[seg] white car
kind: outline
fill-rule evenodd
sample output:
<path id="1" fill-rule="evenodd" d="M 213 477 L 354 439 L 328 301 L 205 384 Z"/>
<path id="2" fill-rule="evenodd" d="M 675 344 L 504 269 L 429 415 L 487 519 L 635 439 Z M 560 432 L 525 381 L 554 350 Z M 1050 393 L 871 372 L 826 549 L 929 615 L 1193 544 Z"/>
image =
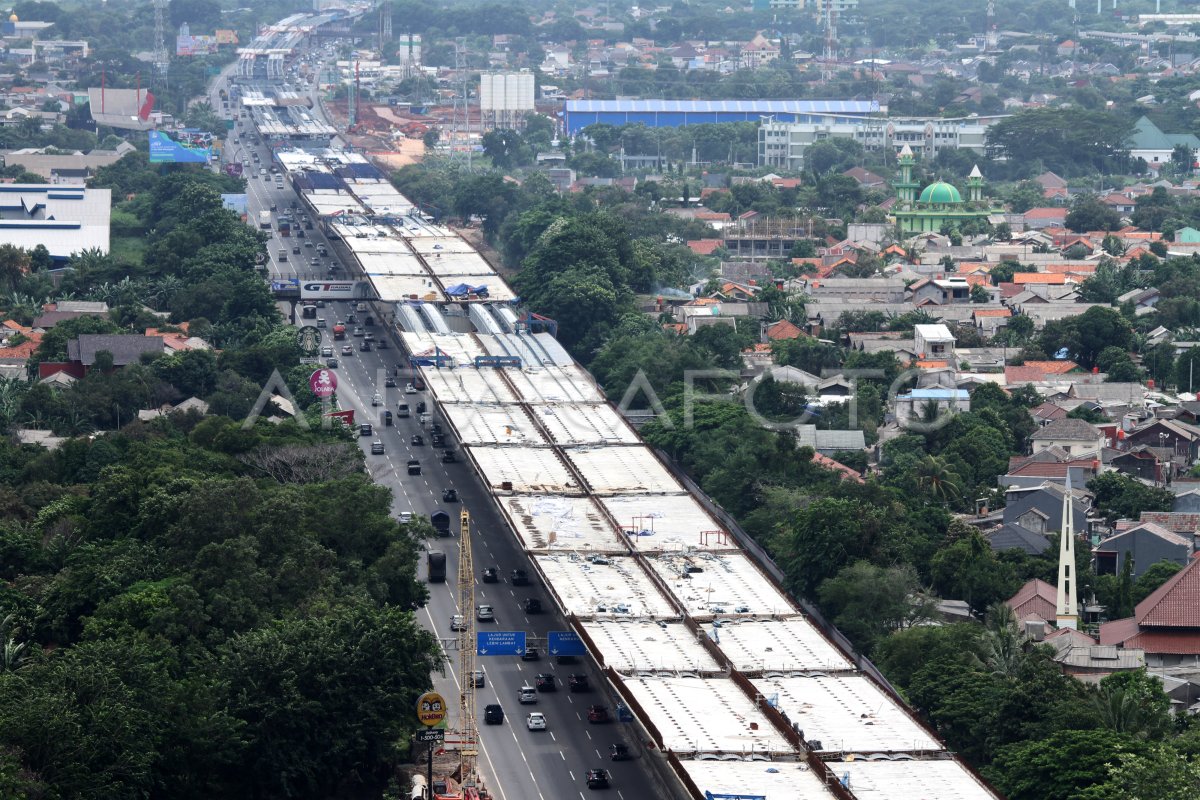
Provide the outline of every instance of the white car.
<path id="1" fill-rule="evenodd" d="M 477 607 L 476 614 L 478 621 L 494 621 L 494 608 L 489 604 L 482 604 Z"/>
<path id="2" fill-rule="evenodd" d="M 372 406 L 378 406 L 382 404 L 382 398 L 380 394 L 377 393 L 373 395 L 371 403 Z"/>
<path id="3" fill-rule="evenodd" d="M 451 631 L 457 631 L 464 630 L 466 626 L 465 618 L 461 615 L 452 615 L 450 626 Z"/>
<path id="4" fill-rule="evenodd" d="M 398 518 L 399 522 L 404 524 L 411 523 L 413 519 L 413 513 L 408 511 L 399 512 Z"/>
<path id="5" fill-rule="evenodd" d="M 404 390 L 405 394 L 416 394 L 417 391 L 412 383 L 407 383 Z"/>
<path id="6" fill-rule="evenodd" d="M 530 731 L 541 730 L 543 731 L 547 729 L 547 725 L 545 715 L 541 712 L 533 712 L 527 715 L 527 727 Z"/>

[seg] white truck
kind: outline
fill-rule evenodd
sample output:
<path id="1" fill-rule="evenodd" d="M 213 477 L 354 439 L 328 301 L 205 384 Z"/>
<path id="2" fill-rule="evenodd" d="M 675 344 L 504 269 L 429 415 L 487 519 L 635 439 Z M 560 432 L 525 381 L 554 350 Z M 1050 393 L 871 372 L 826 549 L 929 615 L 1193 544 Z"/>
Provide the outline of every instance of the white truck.
<path id="1" fill-rule="evenodd" d="M 259 212 L 259 224 L 261 229 L 266 230 L 270 230 L 272 226 L 271 213 L 269 210 L 263 210 Z"/>

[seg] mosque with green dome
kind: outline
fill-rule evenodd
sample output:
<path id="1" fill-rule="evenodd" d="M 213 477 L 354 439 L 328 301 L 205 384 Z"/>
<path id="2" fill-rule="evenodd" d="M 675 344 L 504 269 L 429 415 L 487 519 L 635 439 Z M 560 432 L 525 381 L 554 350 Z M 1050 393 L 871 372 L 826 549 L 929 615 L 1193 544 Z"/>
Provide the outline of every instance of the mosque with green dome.
<path id="1" fill-rule="evenodd" d="M 897 203 L 892 212 L 903 235 L 910 236 L 928 232 L 939 232 L 950 225 L 961 228 L 970 221 L 985 221 L 992 212 L 985 203 L 983 197 L 983 177 L 976 165 L 967 180 L 968 199 L 964 201 L 958 189 L 949 183 L 938 181 L 925 186 L 918 196 L 917 192 L 921 186 L 913 180 L 915 160 L 911 149 L 906 145 L 898 156 L 899 180 L 893 184 L 897 192 Z"/>

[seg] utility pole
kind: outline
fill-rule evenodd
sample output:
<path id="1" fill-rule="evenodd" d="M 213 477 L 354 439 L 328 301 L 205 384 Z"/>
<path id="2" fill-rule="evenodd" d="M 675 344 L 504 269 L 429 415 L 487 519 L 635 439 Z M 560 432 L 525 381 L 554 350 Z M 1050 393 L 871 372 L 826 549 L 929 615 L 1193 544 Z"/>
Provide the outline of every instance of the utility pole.
<path id="1" fill-rule="evenodd" d="M 461 687 L 459 728 L 462 739 L 460 754 L 460 781 L 465 790 L 476 786 L 477 732 L 474 685 L 475 661 L 476 654 L 474 578 L 469 511 L 464 507 L 460 514 L 460 541 L 458 582 L 459 606 L 464 622 L 459 632 L 459 676 Z"/>

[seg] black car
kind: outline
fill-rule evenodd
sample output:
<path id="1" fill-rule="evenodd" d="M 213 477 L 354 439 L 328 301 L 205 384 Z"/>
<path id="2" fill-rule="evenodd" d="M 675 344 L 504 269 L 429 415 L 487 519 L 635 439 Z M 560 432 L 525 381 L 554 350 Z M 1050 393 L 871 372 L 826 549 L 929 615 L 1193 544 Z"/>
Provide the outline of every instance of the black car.
<path id="1" fill-rule="evenodd" d="M 590 684 L 587 674 L 577 674 L 569 675 L 568 686 L 570 692 L 586 692 L 590 690 Z"/>
<path id="2" fill-rule="evenodd" d="M 393 425 L 393 416 L 391 410 L 385 410 L 383 413 L 383 418 L 385 426 L 389 426 Z"/>
<path id="3" fill-rule="evenodd" d="M 455 451 L 451 450 L 444 450 L 441 461 L 444 463 L 456 463 L 456 456 Z"/>
<path id="4" fill-rule="evenodd" d="M 365 437 L 373 435 L 373 429 L 371 423 L 361 423 L 360 426 L 360 436 Z"/>
<path id="5" fill-rule="evenodd" d="M 419 401 L 416 405 L 416 413 L 426 413 L 427 409 L 426 401 Z"/>
<path id="6" fill-rule="evenodd" d="M 407 473 L 410 475 L 422 475 L 422 470 L 420 462 L 416 459 L 408 460 L 407 467 Z"/>
<path id="7" fill-rule="evenodd" d="M 504 720 L 504 713 L 501 705 L 497 704 L 489 704 L 485 706 L 484 713 L 485 724 L 502 724 Z"/>
<path id="8" fill-rule="evenodd" d="M 537 647 L 533 646 L 528 646 L 522 654 L 520 658 L 524 661 L 535 661 L 540 660 L 540 653 Z"/>
<path id="9" fill-rule="evenodd" d="M 535 687 L 538 691 L 545 692 L 557 692 L 557 684 L 553 675 L 549 673 L 541 673 L 536 676 L 535 681 Z"/>
<path id="10" fill-rule="evenodd" d="M 361 342 L 359 350 L 363 352 L 370 352 L 372 349 L 371 342 L 366 340 Z"/>
<path id="11" fill-rule="evenodd" d="M 609 746 L 610 759 L 613 761 L 623 761 L 632 760 L 633 756 L 627 745 L 615 743 Z"/>
<path id="12" fill-rule="evenodd" d="M 610 776 L 606 769 L 592 769 L 587 771 L 585 779 L 588 789 L 605 789 L 610 787 Z"/>
<path id="13" fill-rule="evenodd" d="M 543 609 L 541 601 L 537 598 L 529 598 L 525 600 L 524 608 L 526 613 L 533 614 L 542 613 Z"/>
<path id="14" fill-rule="evenodd" d="M 514 586 L 525 586 L 530 585 L 530 582 L 528 574 L 525 569 L 514 569 L 511 574 L 511 581 Z"/>
<path id="15" fill-rule="evenodd" d="M 389 349 L 390 347 L 386 338 L 381 338 L 377 343 L 377 349 Z"/>
<path id="16" fill-rule="evenodd" d="M 327 358 L 325 362 L 326 367 L 330 369 L 337 369 L 339 365 L 337 358 Z"/>
<path id="17" fill-rule="evenodd" d="M 495 567 L 488 567 L 483 570 L 482 577 L 483 583 L 499 583 L 498 569 Z"/>
<path id="18" fill-rule="evenodd" d="M 411 436 L 410 442 L 412 446 L 424 446 L 424 437 L 420 434 L 415 434 Z"/>
<path id="19" fill-rule="evenodd" d="M 393 377 L 389 376 L 385 378 L 385 387 L 390 388 L 394 388 L 396 385 L 395 379 Z"/>
<path id="20" fill-rule="evenodd" d="M 443 491 L 442 495 L 443 501 L 449 503 L 454 502 L 458 502 L 459 498 L 456 490 L 452 488 L 448 488 Z"/>

